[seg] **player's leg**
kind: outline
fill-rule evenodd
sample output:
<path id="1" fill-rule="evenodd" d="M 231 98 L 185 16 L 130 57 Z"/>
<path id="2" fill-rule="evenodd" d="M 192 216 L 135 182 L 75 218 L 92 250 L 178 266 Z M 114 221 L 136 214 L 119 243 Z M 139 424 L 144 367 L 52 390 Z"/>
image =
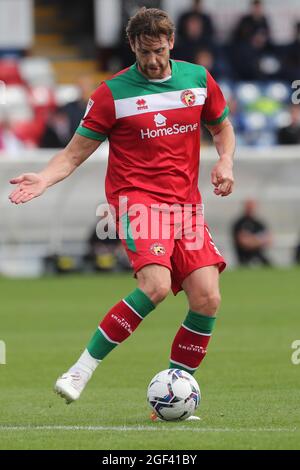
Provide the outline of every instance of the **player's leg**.
<path id="1" fill-rule="evenodd" d="M 136 275 L 138 284 L 135 290 L 115 305 L 104 317 L 80 358 L 71 368 L 71 369 L 58 380 L 55 387 L 56 391 L 70 401 L 77 399 L 99 363 L 119 344 L 128 338 L 146 316 L 154 309 L 156 305 L 164 299 L 170 288 L 171 257 L 174 245 L 174 240 L 167 240 L 153 239 L 149 237 L 140 237 L 134 230 L 134 217 L 128 209 L 137 200 L 132 200 L 125 209 L 121 207 L 116 209 L 117 215 L 116 219 L 117 229 L 130 261 Z M 142 222 L 149 228 L 148 236 L 152 233 L 151 227 L 152 215 L 150 206 L 144 205 L 142 213 L 145 218 Z M 143 201 L 142 197 L 138 197 L 137 202 Z"/>
<path id="2" fill-rule="evenodd" d="M 195 372 L 206 355 L 207 347 L 211 337 L 216 318 L 217 311 L 220 304 L 219 279 L 219 271 L 218 266 L 207 266 L 194 271 L 183 281 L 182 286 L 187 296 L 189 304 L 189 310 L 187 315 L 177 333 L 172 345 L 170 367 L 181 368 L 192 374 Z"/>
<path id="3" fill-rule="evenodd" d="M 220 303 L 219 285 L 218 281 L 219 277 L 219 271 L 218 266 L 207 266 L 194 271 L 182 282 L 182 287 L 187 296 L 189 304 L 189 311 L 183 323 L 179 329 L 174 339 L 172 346 L 169 368 L 181 369 L 186 371 L 193 375 L 206 355 L 206 351 L 211 335 L 215 320 L 216 313 Z M 153 411 L 150 417 L 153 422 L 160 421 L 160 417 Z M 197 416 L 190 416 L 187 420 L 189 421 L 202 419 Z"/>
<path id="4" fill-rule="evenodd" d="M 129 337 L 142 321 L 167 295 L 170 289 L 171 283 L 170 271 L 167 267 L 153 264 L 154 265 L 146 265 L 137 272 L 137 287 L 134 291 L 111 308 L 100 323 L 96 331 L 87 346 L 85 350 L 78 360 L 69 371 L 57 380 L 55 387 L 56 392 L 65 398 L 69 403 L 79 398 L 80 395 L 99 363 L 117 346 Z"/>
<path id="5" fill-rule="evenodd" d="M 186 317 L 179 329 L 172 345 L 170 363 L 170 367 L 181 368 L 193 374 L 197 369 L 205 356 L 207 348 L 215 322 L 216 317 L 216 313 L 220 303 L 219 278 L 219 272 L 223 271 L 226 265 L 225 261 L 221 254 L 213 242 L 211 235 L 206 224 L 204 224 L 204 228 L 200 233 L 203 243 L 199 249 L 189 250 L 184 238 L 179 240 L 176 244 L 172 259 L 173 272 L 172 273 L 172 289 L 175 294 L 183 288 L 187 296 L 189 304 L 189 310 Z"/>
<path id="6" fill-rule="evenodd" d="M 163 266 L 157 265 L 147 265 L 137 272 L 137 288 L 127 296 L 110 309 L 99 325 L 97 330 L 87 347 L 89 354 L 94 358 L 98 360 L 103 360 L 106 355 L 119 344 L 128 338 L 146 316 L 165 298 L 169 291 L 171 282 L 169 269 Z"/>
<path id="7" fill-rule="evenodd" d="M 219 282 L 219 270 L 218 266 L 212 265 L 195 270 L 183 280 L 182 287 L 187 296 L 189 304 L 189 311 L 183 323 L 177 333 L 173 342 L 172 346 L 170 363 L 169 367 L 183 369 L 193 375 L 206 355 L 206 351 L 212 332 L 216 317 L 216 313 L 220 303 Z M 151 421 L 158 421 L 159 418 L 154 411 L 151 415 Z M 190 416 L 187 420 L 197 420 L 201 418 L 196 416 Z"/>

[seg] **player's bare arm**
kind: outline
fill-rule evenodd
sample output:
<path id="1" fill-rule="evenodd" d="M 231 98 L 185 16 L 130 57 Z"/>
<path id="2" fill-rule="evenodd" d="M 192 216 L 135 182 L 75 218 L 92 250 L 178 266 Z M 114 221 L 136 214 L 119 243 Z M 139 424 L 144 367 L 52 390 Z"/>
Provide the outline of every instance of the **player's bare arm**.
<path id="1" fill-rule="evenodd" d="M 40 173 L 26 173 L 10 180 L 10 184 L 16 184 L 17 188 L 10 194 L 9 198 L 12 203 L 17 204 L 28 202 L 34 198 L 40 196 L 49 187 L 65 179 L 92 154 L 99 146 L 101 142 L 99 141 L 87 138 L 76 133 L 67 146 L 53 157 L 45 168 Z"/>
<path id="2" fill-rule="evenodd" d="M 219 160 L 212 170 L 211 177 L 212 184 L 215 186 L 214 193 L 221 196 L 227 196 L 232 193 L 234 184 L 233 167 L 233 159 L 235 148 L 235 137 L 233 127 L 229 119 L 227 117 L 222 123 L 212 126 L 206 125 L 212 136 L 214 143 L 220 157 Z"/>

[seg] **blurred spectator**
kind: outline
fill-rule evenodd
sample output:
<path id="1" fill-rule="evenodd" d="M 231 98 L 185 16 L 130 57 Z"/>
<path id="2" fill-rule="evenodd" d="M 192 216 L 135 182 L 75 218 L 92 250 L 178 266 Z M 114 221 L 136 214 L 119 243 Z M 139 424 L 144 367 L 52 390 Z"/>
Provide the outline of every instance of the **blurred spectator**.
<path id="1" fill-rule="evenodd" d="M 69 118 L 66 112 L 63 108 L 58 108 L 50 113 L 43 133 L 41 137 L 40 144 L 40 148 L 61 148 L 65 147 L 71 138 Z"/>
<path id="2" fill-rule="evenodd" d="M 79 125 L 82 118 L 85 112 L 88 100 L 94 88 L 94 83 L 92 79 L 89 75 L 84 75 L 79 78 L 77 83 L 79 87 L 80 91 L 80 97 L 78 100 L 71 102 L 64 106 L 64 110 L 69 119 L 70 133 L 71 137 L 73 135 Z"/>
<path id="3" fill-rule="evenodd" d="M 291 121 L 289 125 L 278 130 L 277 135 L 278 144 L 285 145 L 293 145 L 300 144 L 300 105 L 290 105 L 290 115 Z"/>
<path id="4" fill-rule="evenodd" d="M 212 50 L 214 46 L 212 36 L 205 33 L 203 18 L 196 14 L 191 14 L 185 19 L 184 26 L 181 37 L 179 38 L 174 50 L 174 56 L 176 59 L 183 60 L 190 62 L 194 61 L 196 53 L 200 48 L 208 50 Z"/>
<path id="5" fill-rule="evenodd" d="M 249 13 L 241 18 L 238 23 L 234 31 L 233 36 L 233 42 L 249 42 L 255 33 L 259 32 L 263 32 L 266 37 L 267 41 L 271 41 L 269 23 L 264 11 L 264 6 L 262 0 L 252 0 L 250 3 L 250 9 Z"/>
<path id="6" fill-rule="evenodd" d="M 25 144 L 17 137 L 10 123 L 5 117 L 0 120 L 0 151 L 4 151 L 10 154 L 16 154 L 22 149 L 26 148 Z"/>
<path id="7" fill-rule="evenodd" d="M 300 76 L 300 22 L 295 23 L 295 34 L 294 39 L 284 50 L 284 55 L 282 60 L 283 64 L 282 71 L 282 78 L 290 82 L 294 81 L 294 80 Z"/>
<path id="8" fill-rule="evenodd" d="M 201 47 L 196 49 L 194 57 L 192 62 L 203 66 L 210 72 L 215 79 L 222 79 L 229 78 L 232 74 L 225 56 L 224 52 L 214 47 L 212 48 Z"/>
<path id="9" fill-rule="evenodd" d="M 255 81 L 269 79 L 276 79 L 280 76 L 281 64 L 277 53 L 272 44 L 269 42 L 266 30 L 262 29 L 257 31 L 246 41 L 239 41 L 232 44 L 230 52 L 233 70 L 234 70 L 237 79 L 248 81 Z"/>
<path id="10" fill-rule="evenodd" d="M 261 0 L 252 0 L 250 6 L 250 12 L 239 21 L 233 33 L 231 45 L 229 49 L 229 55 L 231 58 L 231 63 L 237 79 L 249 81 L 253 80 L 276 79 L 280 77 L 281 71 L 281 64 L 278 51 L 272 43 L 269 24 L 264 12 L 263 3 Z"/>
<path id="11" fill-rule="evenodd" d="M 216 62 L 214 53 L 209 49 L 201 48 L 200 48 L 196 50 L 193 62 L 200 65 L 204 66 L 211 74 L 215 76 L 216 74 L 215 75 Z"/>
<path id="12" fill-rule="evenodd" d="M 271 264 L 264 252 L 267 247 L 271 245 L 271 238 L 270 233 L 263 222 L 257 219 L 256 214 L 257 203 L 253 200 L 248 200 L 245 202 L 244 213 L 233 223 L 232 231 L 234 246 L 238 260 L 241 265 L 250 265 L 258 263 L 269 267 Z"/>
<path id="13" fill-rule="evenodd" d="M 214 30 L 212 21 L 209 15 L 205 14 L 203 11 L 203 4 L 202 0 L 193 0 L 192 3 L 191 9 L 182 13 L 178 20 L 177 27 L 178 40 L 182 39 L 186 39 L 186 33 L 188 29 L 187 24 L 190 18 L 198 18 L 202 24 L 203 36 L 205 38 L 209 41 L 213 41 L 214 37 Z"/>

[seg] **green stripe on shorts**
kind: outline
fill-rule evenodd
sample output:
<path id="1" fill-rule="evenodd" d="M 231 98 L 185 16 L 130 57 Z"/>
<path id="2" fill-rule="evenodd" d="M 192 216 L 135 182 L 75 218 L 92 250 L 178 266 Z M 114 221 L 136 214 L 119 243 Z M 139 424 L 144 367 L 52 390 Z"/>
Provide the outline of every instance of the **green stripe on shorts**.
<path id="1" fill-rule="evenodd" d="M 133 237 L 131 228 L 130 224 L 130 220 L 128 214 L 128 212 L 121 217 L 121 221 L 124 235 L 126 243 L 128 249 L 134 252 L 137 252 L 135 242 Z"/>

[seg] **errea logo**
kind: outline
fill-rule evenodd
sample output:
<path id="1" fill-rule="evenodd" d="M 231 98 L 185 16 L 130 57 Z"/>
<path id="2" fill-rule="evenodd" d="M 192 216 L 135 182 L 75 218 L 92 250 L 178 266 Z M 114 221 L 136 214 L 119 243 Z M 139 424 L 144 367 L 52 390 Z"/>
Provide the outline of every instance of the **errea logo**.
<path id="1" fill-rule="evenodd" d="M 141 98 L 136 101 L 137 109 L 140 110 L 147 110 L 148 108 L 147 101 L 145 99 Z"/>

